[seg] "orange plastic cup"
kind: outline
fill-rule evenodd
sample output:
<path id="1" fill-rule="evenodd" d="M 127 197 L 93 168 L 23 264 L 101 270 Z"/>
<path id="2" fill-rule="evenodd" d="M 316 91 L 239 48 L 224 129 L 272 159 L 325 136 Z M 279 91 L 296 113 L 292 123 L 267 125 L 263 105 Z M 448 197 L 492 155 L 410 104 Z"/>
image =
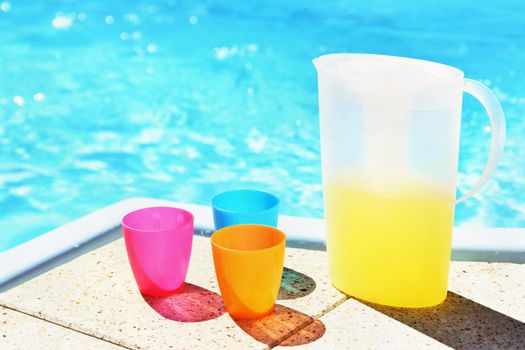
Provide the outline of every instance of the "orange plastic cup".
<path id="1" fill-rule="evenodd" d="M 242 224 L 225 227 L 215 232 L 211 237 L 214 265 L 219 286 L 226 309 L 233 318 L 242 319 L 249 319 L 258 318 L 268 314 L 273 311 L 280 284 L 283 271 L 284 256 L 286 237 L 283 232 L 273 227 L 255 224 Z"/>

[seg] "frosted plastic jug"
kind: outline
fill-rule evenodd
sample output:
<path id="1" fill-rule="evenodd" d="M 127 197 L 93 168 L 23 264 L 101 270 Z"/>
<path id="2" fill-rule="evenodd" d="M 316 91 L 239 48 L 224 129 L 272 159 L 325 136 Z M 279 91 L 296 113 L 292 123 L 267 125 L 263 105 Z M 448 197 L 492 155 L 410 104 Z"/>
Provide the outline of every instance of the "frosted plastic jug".
<path id="1" fill-rule="evenodd" d="M 502 153 L 505 136 L 505 120 L 500 104 L 492 92 L 479 82 L 464 78 L 461 70 L 445 65 L 421 60 L 391 56 L 360 54 L 330 54 L 314 59 L 318 74 L 322 167 L 330 276 L 334 286 L 349 295 L 379 304 L 403 307 L 425 307 L 439 304 L 446 298 L 451 245 L 451 237 L 455 204 L 471 196 L 480 189 L 492 174 Z M 492 143 L 487 163 L 480 179 L 468 193 L 457 201 L 455 197 L 460 134 L 462 93 L 470 93 L 481 102 L 490 117 L 492 132 Z"/>

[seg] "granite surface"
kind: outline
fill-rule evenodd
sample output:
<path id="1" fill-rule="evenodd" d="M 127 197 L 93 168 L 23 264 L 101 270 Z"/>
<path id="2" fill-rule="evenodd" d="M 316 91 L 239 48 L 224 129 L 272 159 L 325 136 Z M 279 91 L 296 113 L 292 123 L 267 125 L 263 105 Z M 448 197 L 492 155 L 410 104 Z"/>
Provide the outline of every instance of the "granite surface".
<path id="1" fill-rule="evenodd" d="M 319 319 L 326 328 L 322 337 L 314 341 L 303 344 L 304 349 L 343 349 L 347 348 L 362 349 L 446 349 L 446 346 L 402 323 L 394 320 L 383 314 L 353 299 L 349 300 Z M 281 349 L 288 345 L 286 341 L 277 348 Z M 314 331 L 307 327 L 301 332 L 310 332 Z M 288 341 L 294 342 L 293 335 Z M 315 332 L 312 339 L 316 338 Z"/>
<path id="2" fill-rule="evenodd" d="M 277 303 L 276 312 L 261 320 L 237 323 L 225 312 L 219 293 L 214 271 L 209 238 L 195 236 L 186 285 L 182 292 L 166 298 L 143 297 L 138 291 L 130 269 L 122 238 L 76 259 L 6 292 L 0 294 L 0 305 L 4 305 L 90 335 L 130 348 L 193 348 L 197 347 L 216 348 L 263 348 L 276 345 L 288 335 L 315 321 L 312 315 L 319 315 L 336 303 L 346 300 L 345 296 L 332 288 L 327 277 L 325 253 L 289 248 L 285 258 L 286 271 Z"/>
<path id="3" fill-rule="evenodd" d="M 437 307 L 415 310 L 383 307 L 349 298 L 333 288 L 328 279 L 326 252 L 286 248 L 285 269 L 275 312 L 259 320 L 235 321 L 225 312 L 215 278 L 209 238 L 195 236 L 192 256 L 186 284 L 180 292 L 169 297 L 157 298 L 142 296 L 138 291 L 127 260 L 124 245 L 121 239 L 88 253 L 14 288 L 0 294 L 0 304 L 10 308 L 0 320 L 9 322 L 2 324 L 1 331 L 11 336 L 6 348 L 24 348 L 28 340 L 18 329 L 21 322 L 34 323 L 32 336 L 46 343 L 47 334 L 65 334 L 56 337 L 68 348 L 77 341 L 90 348 L 92 342 L 100 342 L 100 347 L 124 347 L 134 349 L 185 349 L 256 348 L 300 346 L 311 348 L 448 348 L 464 349 L 473 348 L 525 348 L 525 264 L 452 262 L 451 267 L 449 294 L 446 302 Z"/>
<path id="4" fill-rule="evenodd" d="M 51 350 L 88 349 L 113 350 L 123 349 L 121 347 L 52 323 L 43 321 L 39 319 L 19 312 L 4 308 L 0 306 L 0 349 L 7 350 L 13 350 L 18 349 L 22 350 L 29 349 Z"/>

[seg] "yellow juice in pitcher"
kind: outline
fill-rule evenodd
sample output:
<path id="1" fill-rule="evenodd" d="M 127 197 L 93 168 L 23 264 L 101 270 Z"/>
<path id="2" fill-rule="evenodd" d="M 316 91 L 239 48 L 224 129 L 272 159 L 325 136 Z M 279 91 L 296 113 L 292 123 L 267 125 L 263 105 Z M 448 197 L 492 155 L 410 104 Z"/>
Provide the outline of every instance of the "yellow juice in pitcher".
<path id="1" fill-rule="evenodd" d="M 352 296 L 380 304 L 405 307 L 425 307 L 441 303 L 446 298 L 455 197 L 443 190 L 428 184 L 409 182 L 383 194 L 367 188 L 362 181 L 349 178 L 342 181 L 329 182 L 325 184 L 325 217 L 327 224 L 327 248 L 329 257 L 331 281 L 336 288 Z"/>

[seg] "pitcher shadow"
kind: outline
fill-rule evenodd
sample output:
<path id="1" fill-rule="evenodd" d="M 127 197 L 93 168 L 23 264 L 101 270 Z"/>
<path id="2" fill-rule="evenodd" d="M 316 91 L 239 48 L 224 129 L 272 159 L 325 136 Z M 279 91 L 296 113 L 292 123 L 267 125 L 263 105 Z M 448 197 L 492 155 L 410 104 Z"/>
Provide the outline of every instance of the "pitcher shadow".
<path id="1" fill-rule="evenodd" d="M 303 297 L 313 292 L 316 288 L 316 284 L 314 280 L 310 277 L 302 273 L 286 267 L 284 267 L 280 287 L 277 298 L 277 300 L 285 300 L 294 299 L 298 298 Z"/>
<path id="2" fill-rule="evenodd" d="M 156 297 L 143 295 L 144 300 L 148 303 L 149 306 L 166 319 L 182 322 L 202 322 L 217 318 L 226 312 L 221 296 L 216 293 L 195 285 L 189 283 L 185 283 L 182 289 L 169 296 L 163 297 Z"/>
<path id="3" fill-rule="evenodd" d="M 374 304 L 359 300 L 368 306 L 411 327 L 416 330 L 448 346 L 458 350 L 467 349 L 491 349 L 502 348 L 525 349 L 525 323 L 522 322 L 462 296 L 449 291 L 446 300 L 440 305 L 433 307 L 418 309 L 397 308 Z"/>
<path id="4" fill-rule="evenodd" d="M 258 341 L 270 347 L 279 345 L 284 346 L 293 346 L 302 345 L 314 342 L 323 336 L 326 330 L 325 326 L 321 321 L 293 309 L 280 305 L 275 305 L 274 311 L 270 314 L 261 318 L 253 320 L 242 320 L 234 319 L 235 323 L 245 332 Z"/>

